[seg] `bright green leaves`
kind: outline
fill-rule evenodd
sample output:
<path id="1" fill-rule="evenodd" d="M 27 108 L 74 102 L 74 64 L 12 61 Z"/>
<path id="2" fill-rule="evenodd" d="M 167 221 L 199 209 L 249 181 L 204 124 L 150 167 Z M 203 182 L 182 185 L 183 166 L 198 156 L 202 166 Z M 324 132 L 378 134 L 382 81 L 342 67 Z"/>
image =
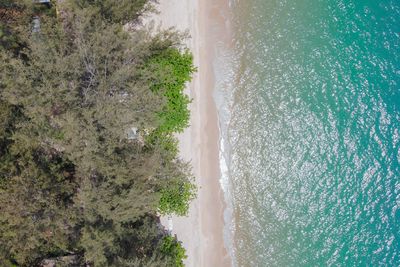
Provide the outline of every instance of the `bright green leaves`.
<path id="1" fill-rule="evenodd" d="M 172 134 L 182 132 L 189 124 L 190 113 L 189 109 L 190 99 L 184 92 L 185 86 L 191 79 L 192 74 L 196 70 L 193 64 L 193 58 L 191 53 L 186 50 L 182 52 L 176 48 L 169 48 L 150 58 L 146 65 L 145 69 L 152 73 L 150 81 L 150 87 L 153 92 L 164 95 L 166 99 L 166 103 L 159 115 L 162 123 L 152 132 L 149 139 L 152 144 L 158 144 L 162 150 L 171 152 L 172 157 L 171 160 L 177 156 L 178 152 L 177 143 Z M 159 207 L 160 214 L 173 214 L 184 216 L 188 213 L 190 201 L 195 197 L 196 188 L 192 181 L 185 179 L 181 179 L 162 189 Z"/>
<path id="2" fill-rule="evenodd" d="M 163 240 L 161 247 L 161 251 L 165 254 L 168 255 L 174 259 L 174 266 L 177 267 L 184 267 L 183 260 L 187 258 L 187 256 L 184 248 L 183 248 L 181 243 L 171 236 L 165 236 Z"/>
<path id="3" fill-rule="evenodd" d="M 153 80 L 150 87 L 154 92 L 163 94 L 166 98 L 167 102 L 164 108 L 159 114 L 162 122 L 158 129 L 161 132 L 182 132 L 189 124 L 190 112 L 188 107 L 190 100 L 188 96 L 184 92 L 186 83 L 190 81 L 193 73 L 196 70 L 193 64 L 193 59 L 192 54 L 188 51 L 181 52 L 176 48 L 170 48 L 157 55 L 152 57 L 147 64 L 147 69 L 153 73 Z"/>
<path id="4" fill-rule="evenodd" d="M 159 208 L 159 212 L 164 215 L 169 214 L 175 214 L 179 216 L 185 216 L 188 214 L 190 201 L 195 198 L 196 194 L 196 189 L 195 185 L 188 181 L 181 181 L 166 188 L 161 191 L 161 195 Z"/>

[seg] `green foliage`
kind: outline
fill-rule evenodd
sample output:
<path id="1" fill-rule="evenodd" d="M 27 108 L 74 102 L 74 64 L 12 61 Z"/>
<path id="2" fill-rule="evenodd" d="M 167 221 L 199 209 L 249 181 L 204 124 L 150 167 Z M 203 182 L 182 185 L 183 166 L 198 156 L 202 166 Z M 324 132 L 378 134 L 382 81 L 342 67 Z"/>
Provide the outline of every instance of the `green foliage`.
<path id="1" fill-rule="evenodd" d="M 178 155 L 178 140 L 170 133 L 161 132 L 158 130 L 153 130 L 146 138 L 146 143 L 154 149 L 154 147 L 158 147 L 160 151 L 160 153 L 164 153 L 165 157 L 171 160 L 175 159 Z"/>
<path id="2" fill-rule="evenodd" d="M 168 250 L 164 241 L 168 234 L 161 226 L 157 217 L 151 215 L 147 215 L 139 218 L 134 222 L 126 223 L 118 227 L 107 222 L 100 223 L 95 226 L 86 224 L 81 242 L 86 251 L 85 256 L 88 262 L 95 266 L 120 267 L 143 266 L 151 266 L 164 267 L 176 266 L 178 250 L 171 244 Z M 184 251 L 179 252 L 184 255 Z"/>
<path id="3" fill-rule="evenodd" d="M 193 58 L 191 53 L 186 50 L 182 53 L 176 48 L 170 48 L 150 58 L 146 66 L 153 74 L 151 85 L 151 90 L 164 94 L 167 100 L 167 103 L 163 110 L 159 113 L 162 122 L 157 131 L 164 132 L 181 132 L 188 126 L 190 114 L 188 107 L 190 100 L 184 92 L 185 84 L 191 80 L 191 76 L 195 70 L 193 63 Z"/>
<path id="4" fill-rule="evenodd" d="M 73 206 L 73 196 L 77 189 L 77 182 L 74 176 L 74 169 L 71 163 L 63 159 L 54 151 L 36 147 L 28 144 L 14 136 L 15 141 L 10 149 L 13 161 L 5 164 L 13 165 L 6 177 L 2 176 L 3 182 L 0 188 L 0 210 L 2 215 L 0 219 L 0 247 L 6 249 L 7 255 L 0 255 L 1 261 L 10 257 L 19 264 L 28 265 L 33 262 L 41 255 L 56 255 L 68 249 L 74 242 L 76 218 L 77 214 Z"/>
<path id="5" fill-rule="evenodd" d="M 32 1 L 17 0 L 15 1 L 7 0 L 3 0 L 0 4 L 0 50 L 4 49 L 9 50 L 17 54 L 21 50 L 24 45 L 21 39 L 21 35 L 25 34 L 26 30 L 30 25 L 31 19 L 33 12 L 33 8 Z"/>
<path id="6" fill-rule="evenodd" d="M 16 114 L 17 110 L 6 102 L 0 99 L 0 140 L 4 140 L 5 138 L 9 137 L 11 133 L 10 132 L 14 123 L 16 119 L 14 114 Z"/>
<path id="7" fill-rule="evenodd" d="M 108 22 L 117 23 L 121 23 L 123 24 L 137 20 L 139 16 L 146 12 L 153 10 L 153 6 L 149 0 L 121 0 L 116 3 L 112 0 L 74 0 L 75 4 L 80 8 L 97 8 L 98 12 L 102 17 L 102 18 Z"/>
<path id="8" fill-rule="evenodd" d="M 190 201 L 194 199 L 196 195 L 196 189 L 195 185 L 190 182 L 182 181 L 184 182 L 179 182 L 161 190 L 161 195 L 159 207 L 159 212 L 164 215 L 171 214 L 175 214 L 179 216 L 185 216 L 188 214 Z"/>
<path id="9" fill-rule="evenodd" d="M 10 154 L 10 147 L 13 143 L 12 136 L 17 124 L 23 120 L 23 118 L 19 108 L 11 105 L 8 103 L 0 99 L 0 185 L 5 182 L 5 180 L 15 169 L 15 164 L 13 164 L 14 156 Z"/>
<path id="10" fill-rule="evenodd" d="M 179 267 L 184 267 L 183 260 L 187 258 L 186 252 L 181 243 L 171 236 L 165 236 L 163 240 L 161 247 L 161 251 L 165 254 L 171 256 L 174 260 L 174 265 L 172 266 Z"/>
<path id="11" fill-rule="evenodd" d="M 18 53 L 12 46 L 2 45 L 0 56 L 0 266 L 37 266 L 44 258 L 62 262 L 64 258 L 79 259 L 81 265 L 91 264 L 97 266 L 178 266 L 185 253 L 176 243 L 167 248 L 164 238 L 167 234 L 159 222 L 157 212 L 187 215 L 189 201 L 196 195 L 188 164 L 179 161 L 177 142 L 173 134 L 187 126 L 189 120 L 188 97 L 182 92 L 194 69 L 190 52 L 178 50 L 181 40 L 179 35 L 170 31 L 155 34 L 139 29 L 125 31 L 121 24 L 136 19 L 151 6 L 150 1 L 101 1 L 69 0 L 59 5 L 60 17 L 56 18 L 53 11 L 41 10 L 41 33 L 31 34 L 31 15 L 25 16 L 7 29 L 7 37 L 18 39 Z M 140 133 L 149 133 L 144 137 L 128 139 L 128 130 L 133 127 L 138 128 Z M 32 6 L 23 9 L 30 14 Z"/>

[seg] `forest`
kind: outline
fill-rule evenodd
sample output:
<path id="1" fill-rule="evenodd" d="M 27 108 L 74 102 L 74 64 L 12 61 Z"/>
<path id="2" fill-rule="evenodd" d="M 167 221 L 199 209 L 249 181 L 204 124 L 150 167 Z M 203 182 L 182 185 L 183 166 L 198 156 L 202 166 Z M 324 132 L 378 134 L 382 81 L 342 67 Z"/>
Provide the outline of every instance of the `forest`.
<path id="1" fill-rule="evenodd" d="M 197 196 L 190 165 L 179 159 L 176 135 L 188 126 L 190 98 L 184 94 L 185 86 L 195 71 L 192 55 L 183 44 L 185 35 L 173 30 L 163 31 L 141 26 L 142 16 L 155 10 L 156 0 L 60 0 L 56 1 L 0 0 L 0 266 L 182 266 L 186 255 L 182 243 L 169 233 L 160 222 L 160 216 L 172 214 L 187 216 L 190 201 Z"/>

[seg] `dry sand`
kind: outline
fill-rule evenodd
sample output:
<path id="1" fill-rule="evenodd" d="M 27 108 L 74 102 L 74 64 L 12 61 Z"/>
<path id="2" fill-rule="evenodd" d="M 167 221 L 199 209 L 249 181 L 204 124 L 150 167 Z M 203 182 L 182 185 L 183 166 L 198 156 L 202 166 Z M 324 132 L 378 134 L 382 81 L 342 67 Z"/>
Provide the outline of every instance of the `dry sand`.
<path id="1" fill-rule="evenodd" d="M 160 0 L 158 7 L 160 14 L 152 18 L 164 28 L 174 27 L 181 31 L 189 31 L 190 37 L 187 41 L 187 45 L 194 54 L 195 64 L 198 68 L 193 80 L 185 91 L 193 100 L 191 107 L 191 125 L 184 133 L 178 136 L 180 144 L 180 154 L 183 159 L 192 163 L 194 173 L 199 190 L 197 199 L 192 202 L 188 217 L 182 217 L 162 218 L 162 222 L 182 241 L 188 256 L 185 262 L 186 266 L 222 267 L 233 265 L 225 247 L 223 234 L 224 228 L 224 198 L 220 183 L 219 148 L 219 134 L 217 113 L 212 94 L 214 87 L 214 79 L 212 65 L 214 53 L 215 30 L 219 24 L 224 29 L 224 18 L 221 12 L 226 6 L 226 0 L 215 1 L 209 0 Z"/>

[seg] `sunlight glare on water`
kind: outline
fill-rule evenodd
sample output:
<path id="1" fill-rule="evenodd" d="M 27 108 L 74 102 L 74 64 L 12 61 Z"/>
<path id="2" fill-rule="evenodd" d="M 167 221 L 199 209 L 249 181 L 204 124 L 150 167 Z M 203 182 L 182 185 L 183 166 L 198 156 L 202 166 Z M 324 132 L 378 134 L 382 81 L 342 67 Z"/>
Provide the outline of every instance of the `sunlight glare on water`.
<path id="1" fill-rule="evenodd" d="M 400 2 L 393 0 L 372 1 L 340 0 L 291 1 L 273 0 L 235 0 L 232 6 L 235 47 L 233 52 L 235 64 L 227 65 L 234 74 L 229 79 L 229 109 L 219 109 L 221 126 L 233 214 L 233 242 L 236 266 L 400 266 L 400 44 Z"/>

